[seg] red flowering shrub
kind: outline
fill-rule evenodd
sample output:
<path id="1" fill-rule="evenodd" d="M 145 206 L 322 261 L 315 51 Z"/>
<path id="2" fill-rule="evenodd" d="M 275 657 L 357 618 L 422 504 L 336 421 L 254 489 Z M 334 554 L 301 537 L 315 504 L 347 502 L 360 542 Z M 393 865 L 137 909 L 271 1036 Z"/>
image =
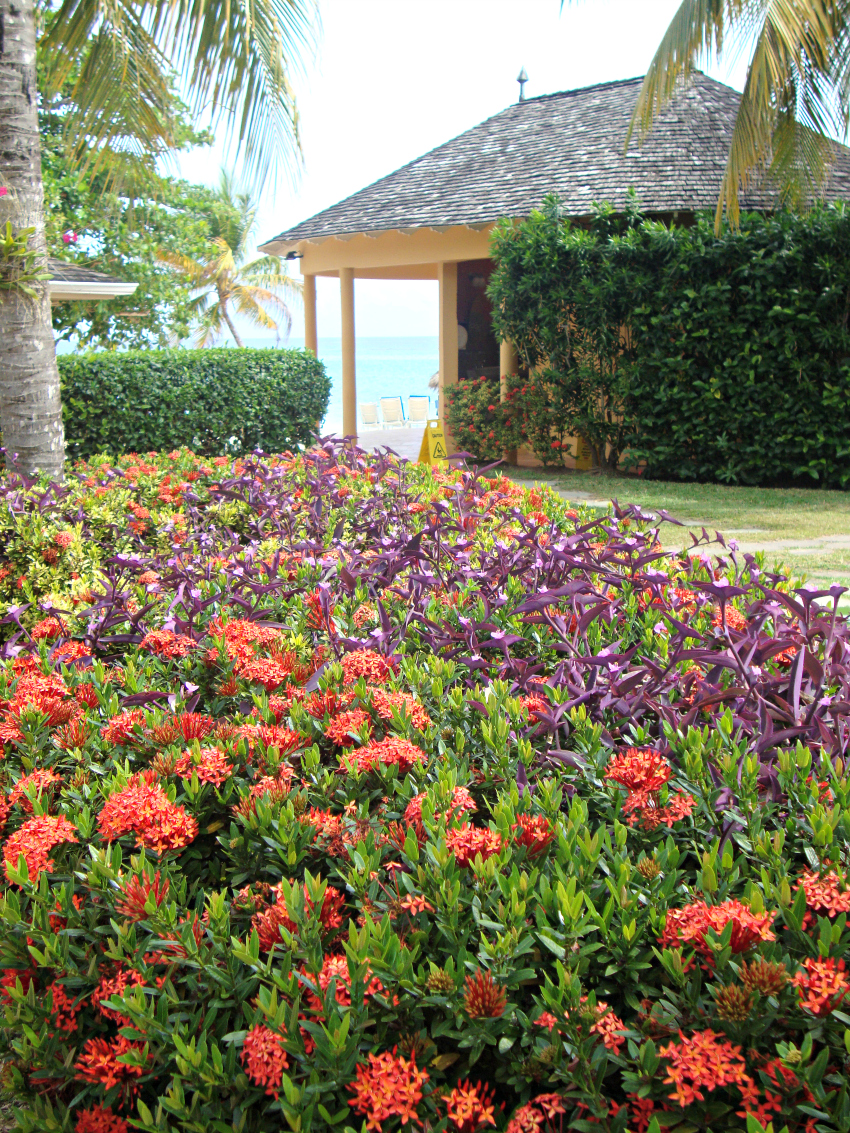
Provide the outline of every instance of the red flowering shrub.
<path id="1" fill-rule="evenodd" d="M 307 1133 L 357 1128 L 467 1133 L 601 1128 L 616 1133 L 683 1128 L 746 1133 L 748 1118 L 796 1133 L 842 1129 L 850 906 L 846 705 L 850 700 L 850 628 L 830 604 L 746 561 L 663 554 L 656 528 L 632 508 L 595 520 L 547 492 L 459 471 L 424 468 L 330 444 L 301 453 L 208 465 L 189 453 L 135 455 L 81 466 L 42 516 L 43 491 L 8 477 L 9 575 L 0 577 L 6 620 L 0 645 L 0 730 L 4 771 L 0 815 L 6 885 L 0 909 L 0 1054 L 20 1133 L 53 1128 L 95 1133 L 301 1128 Z M 82 533 L 61 549 L 54 535 L 80 525 Z"/>

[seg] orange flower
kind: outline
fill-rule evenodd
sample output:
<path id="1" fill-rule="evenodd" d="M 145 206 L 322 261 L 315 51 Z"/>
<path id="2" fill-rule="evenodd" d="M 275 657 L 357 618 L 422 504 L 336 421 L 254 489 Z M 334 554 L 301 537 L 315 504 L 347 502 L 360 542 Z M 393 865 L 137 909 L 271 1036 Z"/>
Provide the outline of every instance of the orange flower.
<path id="1" fill-rule="evenodd" d="M 803 968 L 798 971 L 791 981 L 798 989 L 801 1007 L 812 1015 L 823 1017 L 836 1010 L 850 990 L 850 982 L 845 974 L 845 960 L 830 958 L 825 960 L 809 958 L 803 961 Z"/>
<path id="2" fill-rule="evenodd" d="M 129 1133 L 129 1128 L 126 1121 L 113 1113 L 110 1107 L 96 1105 L 91 1108 L 79 1111 L 75 1126 L 75 1133 Z"/>
<path id="3" fill-rule="evenodd" d="M 653 749 L 630 748 L 614 757 L 609 763 L 604 777 L 625 786 L 628 792 L 645 791 L 658 791 L 670 778 L 671 768 L 662 755 Z"/>
<path id="4" fill-rule="evenodd" d="M 466 978 L 465 983 L 464 1006 L 470 1018 L 496 1018 L 503 1015 L 507 1002 L 506 994 L 503 988 L 495 980 L 489 971 L 479 970 L 475 975 Z"/>
<path id="5" fill-rule="evenodd" d="M 96 1013 L 107 1019 L 111 1019 L 121 1026 L 131 1026 L 130 1019 L 102 1002 L 114 995 L 121 997 L 129 987 L 140 986 L 145 986 L 144 979 L 138 972 L 133 969 L 119 968 L 113 977 L 102 976 L 92 996 L 92 1000 Z"/>
<path id="6" fill-rule="evenodd" d="M 371 719 L 368 713 L 361 709 L 353 709 L 341 713 L 333 718 L 325 730 L 325 737 L 339 746 L 350 747 L 355 742 L 351 737 L 350 733 L 359 734 L 363 725 L 367 725 L 367 733 L 371 733 Z"/>
<path id="7" fill-rule="evenodd" d="M 133 776 L 127 786 L 110 795 L 98 817 L 98 826 L 102 836 L 109 841 L 134 832 L 138 844 L 162 853 L 168 850 L 181 849 L 193 841 L 198 833 L 198 824 L 182 807 L 170 801 L 161 787 L 150 783 L 150 772 Z"/>
<path id="8" fill-rule="evenodd" d="M 845 877 L 833 869 L 819 875 L 805 869 L 794 889 L 804 888 L 808 909 L 803 927 L 807 928 L 814 922 L 814 916 L 825 916 L 833 919 L 843 913 L 850 913 L 850 888 Z"/>
<path id="9" fill-rule="evenodd" d="M 512 825 L 511 829 L 515 834 L 515 842 L 525 848 L 529 857 L 534 857 L 544 852 L 555 837 L 555 829 L 547 818 L 542 815 L 521 815 L 517 823 Z"/>
<path id="10" fill-rule="evenodd" d="M 340 755 L 340 764 L 350 772 L 364 772 L 376 769 L 379 766 L 388 766 L 397 765 L 399 775 L 403 775 L 414 766 L 424 764 L 426 760 L 425 752 L 407 740 L 397 736 L 388 736 L 384 740 L 372 742 L 358 750 Z"/>
<path id="11" fill-rule="evenodd" d="M 726 623 L 728 628 L 737 632 L 743 632 L 747 627 L 747 618 L 736 608 L 728 604 L 726 606 Z M 712 626 L 718 628 L 722 627 L 723 622 L 721 609 L 718 606 L 714 611 L 712 618 Z"/>
<path id="12" fill-rule="evenodd" d="M 422 1126 L 422 1122 L 416 1111 L 419 1103 L 423 1097 L 423 1085 L 430 1080 L 426 1070 L 417 1070 L 414 1055 L 409 1060 L 397 1055 L 397 1046 L 392 1051 L 368 1055 L 368 1065 L 359 1065 L 356 1069 L 356 1081 L 348 1085 L 347 1090 L 354 1095 L 349 1104 L 360 1115 L 366 1118 L 366 1130 L 380 1132 L 391 1117 L 398 1117 L 402 1125 L 409 1123 Z"/>
<path id="13" fill-rule="evenodd" d="M 351 1002 L 350 990 L 351 986 L 351 978 L 347 959 L 344 955 L 332 954 L 324 957 L 322 967 L 317 976 L 312 977 L 302 973 L 324 993 L 334 980 L 334 997 L 341 1006 L 350 1006 Z M 364 1005 L 370 997 L 384 992 L 383 983 L 367 969 L 365 974 Z M 322 1016 L 323 1000 L 311 990 L 307 990 L 307 1001 L 309 1008 L 318 1016 Z"/>
<path id="14" fill-rule="evenodd" d="M 445 813 L 447 817 L 476 811 L 477 807 L 467 788 L 459 786 L 453 789 L 452 800 Z M 428 793 L 423 791 L 415 796 L 408 805 L 404 813 L 404 819 L 409 824 L 414 824 L 421 821 L 422 803 Z"/>
<path id="15" fill-rule="evenodd" d="M 495 1093 L 491 1087 L 482 1085 L 480 1080 L 473 1087 L 468 1079 L 457 1084 L 445 1100 L 448 1120 L 459 1133 L 473 1133 L 488 1125 L 496 1126 L 494 1101 Z"/>
<path id="16" fill-rule="evenodd" d="M 176 634 L 170 630 L 163 629 L 148 632 L 141 641 L 139 648 L 153 653 L 161 657 L 168 659 L 183 657 L 196 646 L 193 639 L 185 635 Z"/>
<path id="17" fill-rule="evenodd" d="M 457 864 L 462 868 L 470 866 L 479 853 L 484 861 L 500 852 L 503 847 L 503 842 L 500 834 L 485 828 L 479 828 L 466 824 L 447 832 L 446 837 L 447 848 L 454 854 Z"/>
<path id="18" fill-rule="evenodd" d="M 63 628 L 58 618 L 51 616 L 36 623 L 31 632 L 31 635 L 34 640 L 49 640 L 60 636 L 63 632 Z"/>
<path id="19" fill-rule="evenodd" d="M 119 745 L 127 745 L 136 741 L 135 731 L 137 727 L 143 727 L 145 722 L 145 714 L 141 709 L 126 711 L 110 719 L 107 724 L 101 730 L 101 735 L 107 743 Z"/>
<path id="20" fill-rule="evenodd" d="M 145 1072 L 146 1066 L 142 1059 L 144 1044 L 130 1041 L 122 1036 L 110 1041 L 104 1038 L 89 1039 L 85 1044 L 84 1052 L 75 1064 L 76 1079 L 103 1086 L 106 1091 L 118 1087 L 126 1104 L 140 1089 L 139 1079 Z M 129 1055 L 136 1055 L 132 1062 L 118 1061 Z"/>
<path id="21" fill-rule="evenodd" d="M 191 780 L 193 773 L 197 775 L 199 782 L 212 784 L 219 788 L 232 774 L 234 769 L 221 750 L 217 748 L 202 748 L 196 762 L 193 751 L 187 751 L 179 758 L 174 766 L 174 773 L 187 780 Z"/>
<path id="22" fill-rule="evenodd" d="M 742 1087 L 752 1086 L 752 1079 L 746 1074 L 745 1065 L 740 1046 L 734 1045 L 711 1030 L 707 1029 L 687 1037 L 680 1030 L 678 1043 L 672 1042 L 660 1048 L 659 1055 L 671 1061 L 665 1083 L 673 1085 L 676 1089 L 668 1096 L 684 1108 L 696 1100 L 705 1101 L 703 1090 L 710 1092 L 721 1086 L 733 1084 Z"/>
<path id="23" fill-rule="evenodd" d="M 7 839 L 4 848 L 4 869 L 7 880 L 11 881 L 10 870 L 17 870 L 19 857 L 22 853 L 25 858 L 30 882 L 35 881 L 42 872 L 52 872 L 54 862 L 48 856 L 50 850 L 59 844 L 78 841 L 76 829 L 69 820 L 62 816 L 45 815 L 32 818 L 27 821 Z"/>
<path id="24" fill-rule="evenodd" d="M 151 895 L 157 908 L 166 900 L 170 886 L 168 879 L 160 880 L 160 871 L 157 870 L 153 877 L 133 875 L 122 887 L 122 897 L 116 901 L 116 911 L 122 916 L 136 922 L 146 920 L 149 915 L 145 909 Z"/>
<path id="25" fill-rule="evenodd" d="M 708 960 L 712 959 L 712 951 L 706 940 L 706 934 L 711 928 L 719 937 L 730 922 L 733 926 L 730 944 L 733 954 L 745 952 L 759 942 L 771 941 L 776 939 L 771 927 L 776 914 L 771 912 L 756 914 L 738 900 L 730 900 L 712 907 L 703 902 L 694 902 L 679 910 L 672 909 L 668 911 L 664 931 L 659 939 L 662 946 L 671 947 L 689 945 Z"/>
<path id="26" fill-rule="evenodd" d="M 283 1072 L 289 1068 L 289 1061 L 283 1046 L 284 1038 L 263 1025 L 255 1025 L 248 1033 L 244 1041 L 241 1060 L 249 1079 L 256 1085 L 265 1087 L 266 1094 L 277 1100 L 282 1082 Z"/>
<path id="27" fill-rule="evenodd" d="M 284 927 L 291 933 L 297 932 L 297 926 L 290 916 L 279 885 L 273 891 L 277 902 L 268 909 L 255 915 L 252 920 L 252 928 L 258 932 L 260 947 L 265 951 L 269 951 L 276 945 L 282 944 L 279 928 Z M 326 934 L 341 927 L 342 923 L 341 911 L 344 906 L 344 896 L 338 889 L 327 886 L 318 918 Z M 307 914 L 313 910 L 313 903 L 305 885 L 305 907 Z"/>
<path id="28" fill-rule="evenodd" d="M 431 718 L 420 703 L 411 695 L 405 692 L 387 692 L 382 689 L 374 689 L 372 693 L 372 702 L 379 718 L 385 721 L 392 721 L 394 709 L 410 717 L 413 725 L 417 730 L 424 732 L 432 723 Z"/>
<path id="29" fill-rule="evenodd" d="M 554 1118 L 566 1114 L 566 1106 L 561 1095 L 554 1093 L 546 1093 L 538 1096 L 530 1102 L 517 1109 L 507 1127 L 506 1133 L 536 1133 L 536 1131 L 545 1129 L 549 1122 L 554 1123 Z"/>
<path id="30" fill-rule="evenodd" d="M 354 684 L 361 677 L 366 678 L 367 684 L 385 684 L 395 671 L 395 666 L 391 660 L 375 651 L 363 649 L 345 654 L 342 659 L 342 664 L 345 684 Z"/>
<path id="31" fill-rule="evenodd" d="M 620 1049 L 626 1042 L 625 1036 L 619 1032 L 626 1030 L 625 1024 L 609 1007 L 606 1002 L 598 1001 L 595 1007 L 597 1018 L 590 1028 L 590 1032 L 600 1037 L 604 1046 L 615 1054 L 619 1054 Z M 586 1002 L 586 997 L 582 997 L 581 1003 Z"/>
<path id="32" fill-rule="evenodd" d="M 89 726 L 83 719 L 77 718 L 71 720 L 56 731 L 53 738 L 54 744 L 61 750 L 70 751 L 76 748 L 82 749 L 87 744 L 91 734 Z"/>
<path id="33" fill-rule="evenodd" d="M 27 814 L 33 814 L 33 803 L 29 797 L 32 793 L 40 802 L 44 794 L 49 799 L 56 784 L 61 784 L 61 777 L 51 770 L 45 769 L 37 769 L 18 780 L 9 795 L 9 803 L 12 807 L 19 802 L 22 809 Z"/>
<path id="34" fill-rule="evenodd" d="M 75 1004 L 73 995 L 69 995 L 61 983 L 54 981 L 47 989 L 51 997 L 51 1013 L 53 1021 L 58 1030 L 71 1034 L 77 1030 L 78 1025 L 76 1016 L 82 1008 L 82 1004 Z"/>

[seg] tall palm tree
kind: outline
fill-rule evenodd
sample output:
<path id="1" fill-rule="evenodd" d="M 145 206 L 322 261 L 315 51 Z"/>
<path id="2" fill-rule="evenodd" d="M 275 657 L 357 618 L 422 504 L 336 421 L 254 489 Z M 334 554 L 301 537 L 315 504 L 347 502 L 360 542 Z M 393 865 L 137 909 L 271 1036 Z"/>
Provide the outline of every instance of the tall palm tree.
<path id="1" fill-rule="evenodd" d="M 237 142 L 249 174 L 259 181 L 282 162 L 291 172 L 299 159 L 298 117 L 289 74 L 313 42 L 318 24 L 313 0 L 62 0 L 40 45 L 45 94 L 74 85 L 67 116 L 68 139 L 76 140 L 79 157 L 97 161 L 135 145 L 159 153 L 173 143 L 168 75 L 173 72 L 186 76 L 197 114 L 209 114 L 214 126 L 224 122 L 228 139 Z M 32 299 L 0 274 L 0 423 L 7 452 L 17 452 L 21 469 L 61 476 L 64 456 L 61 410 L 47 282 L 37 281 Z M 46 267 L 36 88 L 36 14 L 34 0 L 0 0 L 0 152 L 4 155 L 0 181 L 0 216 L 18 230 L 34 228 L 30 244 Z"/>
<path id="2" fill-rule="evenodd" d="M 850 0 L 682 0 L 655 54 L 640 91 L 630 128 L 643 136 L 664 104 L 671 98 L 678 84 L 699 64 L 711 56 L 718 58 L 729 48 L 751 54 L 716 210 L 716 226 L 719 231 L 724 212 L 734 226 L 739 220 L 739 192 L 754 177 L 768 177 L 785 198 L 797 203 L 816 197 L 826 183 L 835 148 L 829 134 L 847 135 L 850 88 Z"/>
<path id="3" fill-rule="evenodd" d="M 225 324 L 239 348 L 245 346 L 232 319 L 234 314 L 240 315 L 259 327 L 279 333 L 282 322 L 287 333 L 291 326 L 291 313 L 285 297 L 291 300 L 302 296 L 301 284 L 289 276 L 279 257 L 264 256 L 247 260 L 257 220 L 257 204 L 250 192 L 238 189 L 232 175 L 222 171 L 219 189 L 219 201 L 211 216 L 212 242 L 215 250 L 208 258 L 197 260 L 165 250 L 160 251 L 158 258 L 183 275 L 190 289 L 197 294 L 192 304 L 199 320 L 196 344 L 204 347 L 219 338 Z"/>

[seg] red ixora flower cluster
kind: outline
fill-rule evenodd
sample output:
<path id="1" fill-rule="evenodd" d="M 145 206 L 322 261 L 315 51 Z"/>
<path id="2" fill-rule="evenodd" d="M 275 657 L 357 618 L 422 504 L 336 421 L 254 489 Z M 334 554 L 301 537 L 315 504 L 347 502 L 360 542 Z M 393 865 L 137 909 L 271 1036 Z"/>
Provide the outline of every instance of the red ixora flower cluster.
<path id="1" fill-rule="evenodd" d="M 452 799 L 445 811 L 446 817 L 457 816 L 478 810 L 476 805 L 467 788 L 458 786 L 453 789 Z M 428 793 L 423 791 L 415 796 L 405 809 L 404 818 L 407 823 L 412 825 L 422 821 L 422 804 Z"/>
<path id="2" fill-rule="evenodd" d="M 448 1122 L 459 1133 L 476 1133 L 487 1126 L 495 1126 L 495 1093 L 492 1087 L 482 1085 L 480 1080 L 473 1086 L 469 1079 L 458 1083 L 445 1100 Z"/>
<path id="3" fill-rule="evenodd" d="M 146 907 L 151 897 L 157 908 L 167 899 L 170 886 L 169 880 L 161 878 L 158 869 L 152 878 L 147 875 L 134 875 L 122 885 L 122 896 L 116 901 L 116 911 L 122 916 L 136 922 L 145 920 L 148 916 Z"/>
<path id="4" fill-rule="evenodd" d="M 271 891 L 276 903 L 264 911 L 255 914 L 252 920 L 252 928 L 257 930 L 261 949 L 269 952 L 273 946 L 281 944 L 280 928 L 284 927 L 291 933 L 297 932 L 297 926 L 290 916 L 282 891 L 282 886 L 278 885 Z M 319 920 L 326 934 L 332 932 L 342 926 L 342 911 L 345 899 L 343 893 L 329 885 L 325 891 L 319 916 Z M 312 912 L 313 903 L 305 884 L 304 890 L 306 912 Z"/>
<path id="5" fill-rule="evenodd" d="M 465 981 L 464 1006 L 467 1013 L 471 1018 L 497 1018 L 503 1015 L 507 1002 L 506 993 L 502 987 L 487 970 L 479 970 L 472 976 L 468 976 Z"/>
<path id="6" fill-rule="evenodd" d="M 703 1091 L 711 1092 L 721 1086 L 734 1084 L 748 1092 L 752 1087 L 752 1080 L 746 1072 L 746 1065 L 739 1046 L 733 1044 L 710 1029 L 686 1037 L 680 1030 L 678 1042 L 671 1042 L 659 1050 L 660 1056 L 668 1059 L 670 1063 L 665 1083 L 675 1086 L 669 1097 L 684 1108 L 693 1102 L 706 1100 Z"/>
<path id="7" fill-rule="evenodd" d="M 42 872 L 52 872 L 54 861 L 48 857 L 50 850 L 63 843 L 74 843 L 78 842 L 76 827 L 63 816 L 44 815 L 32 818 L 27 821 L 7 839 L 3 849 L 4 861 L 4 870 L 7 880 L 11 881 L 10 870 L 17 870 L 20 855 L 24 856 L 30 881 L 35 881 Z"/>
<path id="8" fill-rule="evenodd" d="M 246 1035 L 241 1056 L 241 1060 L 249 1079 L 256 1085 L 265 1087 L 266 1094 L 277 1100 L 282 1082 L 283 1072 L 289 1068 L 289 1062 L 283 1044 L 284 1038 L 263 1025 L 255 1025 Z"/>
<path id="9" fill-rule="evenodd" d="M 356 1081 L 346 1087 L 353 1096 L 349 1104 L 360 1115 L 366 1118 L 366 1130 L 379 1132 L 391 1118 L 398 1117 L 403 1125 L 409 1123 L 422 1126 L 422 1122 L 417 1113 L 417 1108 L 423 1097 L 423 1085 L 430 1080 L 427 1070 L 417 1070 L 414 1055 L 409 1060 L 398 1054 L 396 1046 L 392 1051 L 368 1055 L 368 1065 L 359 1065 L 356 1070 Z"/>
<path id="10" fill-rule="evenodd" d="M 111 1040 L 103 1038 L 90 1039 L 85 1043 L 82 1054 L 75 1064 L 77 1080 L 101 1085 L 106 1091 L 116 1087 L 120 1089 L 125 1102 L 140 1091 L 139 1079 L 145 1074 L 144 1044 L 131 1041 L 121 1035 Z M 131 1061 L 119 1061 L 132 1055 Z M 152 1056 L 148 1052 L 147 1061 Z"/>
<path id="11" fill-rule="evenodd" d="M 660 806 L 659 791 L 668 781 L 671 775 L 671 768 L 662 755 L 653 749 L 628 748 L 610 760 L 604 777 L 626 787 L 627 797 L 623 805 L 623 812 L 628 816 L 626 820 L 629 825 L 641 824 L 646 830 L 652 830 L 663 824 L 671 827 L 676 822 L 692 813 L 696 805 L 695 798 L 686 792 L 678 792 L 670 796 L 666 805 Z"/>
<path id="12" fill-rule="evenodd" d="M 826 1016 L 838 1008 L 850 990 L 850 982 L 847 977 L 844 960 L 831 957 L 825 960 L 808 958 L 803 961 L 803 966 L 792 979 L 792 983 L 797 987 L 800 998 L 800 1006 L 806 1011 L 817 1017 Z"/>
<path id="13" fill-rule="evenodd" d="M 41 801 L 44 794 L 49 796 L 56 785 L 61 783 L 61 777 L 51 770 L 42 768 L 37 769 L 18 780 L 8 797 L 9 804 L 13 806 L 19 803 L 23 811 L 28 814 L 33 814 L 33 804 L 30 795 Z"/>
<path id="14" fill-rule="evenodd" d="M 519 816 L 518 821 L 511 826 L 516 844 L 524 847 L 529 857 L 535 857 L 543 853 L 554 839 L 556 831 L 549 819 L 542 815 L 526 815 Z"/>
<path id="15" fill-rule="evenodd" d="M 193 775 L 197 775 L 199 782 L 212 784 L 218 788 L 232 775 L 234 768 L 220 748 L 201 748 L 198 757 L 191 751 L 186 751 L 177 761 L 174 767 L 174 774 L 190 781 Z"/>
<path id="16" fill-rule="evenodd" d="M 754 914 L 750 908 L 737 900 L 728 900 L 718 905 L 710 906 L 703 902 L 694 902 L 679 910 L 673 909 L 668 911 L 664 930 L 659 940 L 663 947 L 690 946 L 710 962 L 713 958 L 713 952 L 706 938 L 709 929 L 719 937 L 729 923 L 733 925 L 730 946 L 734 954 L 746 952 L 757 943 L 773 941 L 775 937 L 771 926 L 777 914 L 770 912 Z"/>
<path id="17" fill-rule="evenodd" d="M 803 929 L 809 928 L 813 924 L 816 917 L 823 916 L 833 919 L 843 913 L 850 913 L 850 889 L 845 878 L 833 869 L 819 875 L 808 870 L 804 870 L 795 888 L 803 888 L 808 908 L 804 920 Z"/>
<path id="18" fill-rule="evenodd" d="M 166 659 L 172 659 L 186 656 L 195 646 L 193 639 L 185 635 L 177 634 L 173 630 L 162 629 L 148 632 L 142 640 L 139 647 L 144 650 Z"/>
<path id="19" fill-rule="evenodd" d="M 361 748 L 340 755 L 340 764 L 348 771 L 361 773 L 377 769 L 380 766 L 396 766 L 399 775 L 403 775 L 413 767 L 424 764 L 427 760 L 424 752 L 411 742 L 395 735 L 391 735 L 380 741 L 373 741 Z"/>
<path id="20" fill-rule="evenodd" d="M 127 786 L 111 793 L 98 817 L 98 826 L 102 837 L 110 841 L 131 833 L 135 834 L 138 844 L 159 853 L 181 849 L 190 844 L 198 834 L 198 822 L 182 807 L 170 801 L 161 787 L 152 781 L 152 772 L 144 772 L 131 778 Z"/>
<path id="21" fill-rule="evenodd" d="M 454 854 L 457 863 L 462 869 L 472 864 L 479 854 L 485 861 L 503 849 L 503 840 L 500 834 L 487 828 L 478 828 L 466 823 L 446 833 L 446 843 L 449 850 Z"/>
<path id="22" fill-rule="evenodd" d="M 563 1097 L 556 1093 L 548 1093 L 539 1095 L 531 1101 L 518 1108 L 508 1124 L 506 1133 L 535 1133 L 548 1127 L 557 1128 L 554 1124 L 555 1120 L 566 1113 L 566 1107 Z"/>
<path id="23" fill-rule="evenodd" d="M 126 1121 L 117 1115 L 107 1106 L 97 1105 L 80 1111 L 74 1127 L 75 1133 L 129 1133 L 129 1127 Z"/>
<path id="24" fill-rule="evenodd" d="M 395 674 L 396 666 L 392 660 L 372 650 L 363 649 L 345 654 L 342 659 L 342 664 L 345 684 L 354 684 L 362 677 L 366 679 L 367 684 L 376 684 L 383 685 Z"/>

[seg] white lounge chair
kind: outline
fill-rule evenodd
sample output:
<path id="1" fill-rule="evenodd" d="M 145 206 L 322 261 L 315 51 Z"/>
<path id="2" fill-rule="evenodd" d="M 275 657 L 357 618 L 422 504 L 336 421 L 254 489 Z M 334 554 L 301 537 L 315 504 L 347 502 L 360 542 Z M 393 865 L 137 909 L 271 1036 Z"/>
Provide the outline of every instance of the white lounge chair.
<path id="1" fill-rule="evenodd" d="M 360 403 L 360 407 L 361 421 L 364 428 L 380 428 L 380 422 L 377 403 Z"/>
<path id="2" fill-rule="evenodd" d="M 385 429 L 386 428 L 404 427 L 406 423 L 404 417 L 401 397 L 380 398 L 380 404 Z"/>
<path id="3" fill-rule="evenodd" d="M 425 425 L 429 417 L 430 398 L 422 395 L 412 395 L 408 397 L 408 422 L 411 427 L 415 425 Z"/>

